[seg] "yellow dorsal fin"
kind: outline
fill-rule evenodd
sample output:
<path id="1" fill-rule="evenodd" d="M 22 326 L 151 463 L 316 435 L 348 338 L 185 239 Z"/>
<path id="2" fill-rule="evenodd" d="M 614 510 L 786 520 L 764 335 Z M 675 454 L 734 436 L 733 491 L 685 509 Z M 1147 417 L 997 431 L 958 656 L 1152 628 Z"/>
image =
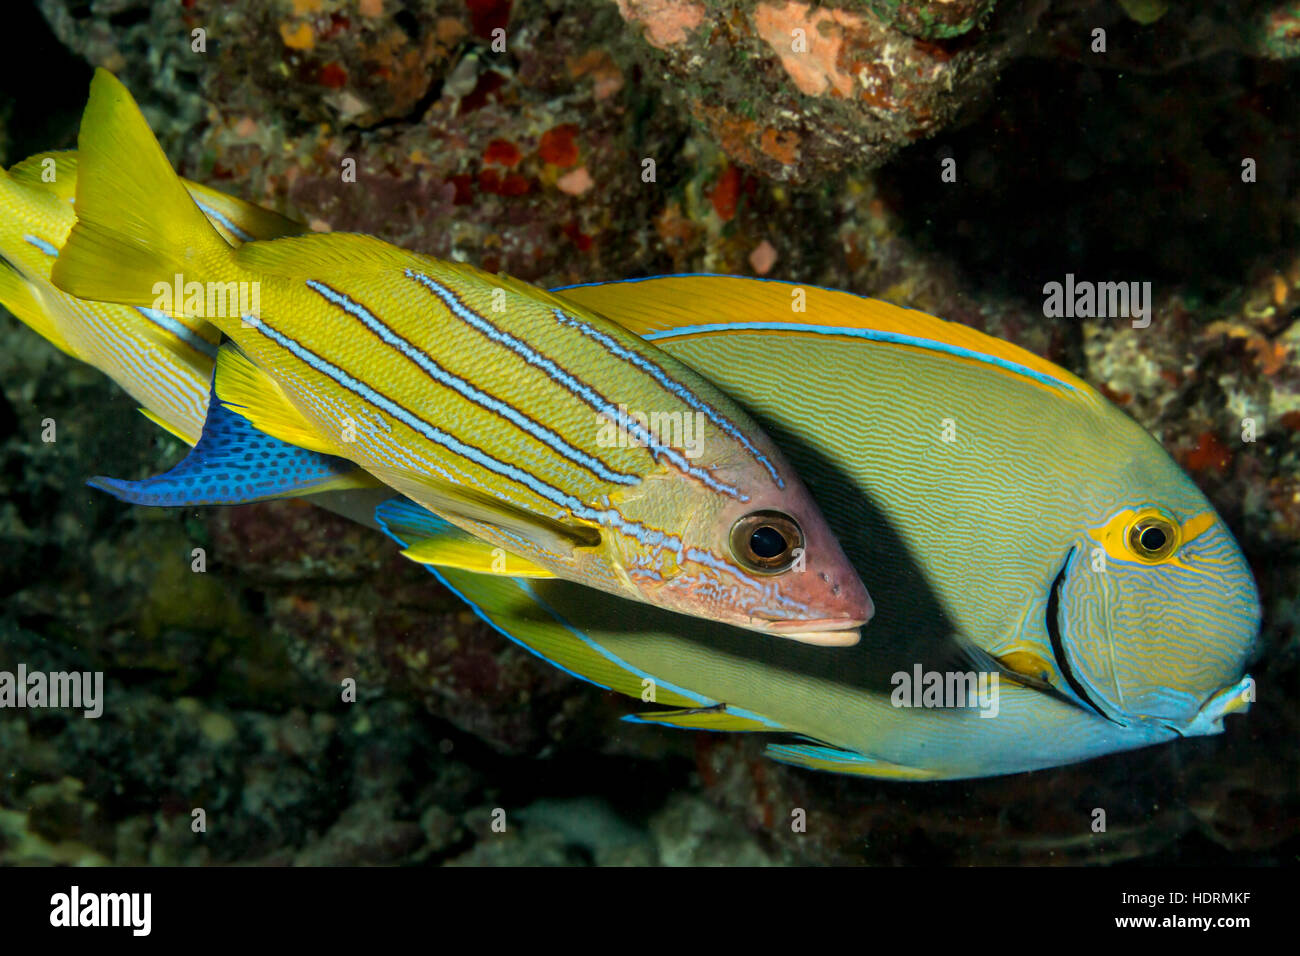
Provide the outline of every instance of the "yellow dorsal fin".
<path id="1" fill-rule="evenodd" d="M 211 188 L 188 180 L 182 181 L 197 205 L 232 244 L 260 240 L 268 240 L 310 233 L 308 227 L 264 208 Z"/>
<path id="2" fill-rule="evenodd" d="M 509 577 L 543 578 L 554 577 L 553 573 L 523 558 L 505 551 L 455 528 L 433 537 L 414 542 L 400 553 L 416 563 L 463 570 L 479 573 L 503 575 Z"/>
<path id="3" fill-rule="evenodd" d="M 290 401 L 275 380 L 255 365 L 231 343 L 225 343 L 218 350 L 214 387 L 218 398 L 227 408 L 251 422 L 258 430 L 296 446 L 331 455 L 343 455 L 338 442 L 320 432 Z"/>
<path id="4" fill-rule="evenodd" d="M 833 330 L 905 348 L 918 348 L 950 355 L 954 360 L 982 362 L 1004 373 L 1018 375 L 1090 402 L 1098 397 L 1093 389 L 1076 376 L 1032 352 L 969 327 L 880 301 L 844 292 L 782 282 L 730 276 L 686 275 L 597 284 L 557 290 L 555 294 L 599 313 L 651 341 L 736 330 L 777 334 L 799 334 L 801 326 Z"/>
<path id="5" fill-rule="evenodd" d="M 0 303 L 22 321 L 66 354 L 75 358 L 81 358 L 58 330 L 49 308 L 35 285 L 17 270 L 6 262 L 0 260 Z"/>
<path id="6" fill-rule="evenodd" d="M 355 233 L 328 233 L 328 234 L 291 236 L 241 247 L 236 254 L 238 262 L 247 269 L 261 273 L 288 277 L 317 276 L 419 267 L 430 261 L 420 255 L 391 245 L 371 236 Z"/>
<path id="7" fill-rule="evenodd" d="M 52 193 L 62 200 L 67 201 L 75 195 L 77 176 L 77 153 L 72 150 L 40 152 L 10 167 L 9 175 L 24 186 L 45 190 Z"/>

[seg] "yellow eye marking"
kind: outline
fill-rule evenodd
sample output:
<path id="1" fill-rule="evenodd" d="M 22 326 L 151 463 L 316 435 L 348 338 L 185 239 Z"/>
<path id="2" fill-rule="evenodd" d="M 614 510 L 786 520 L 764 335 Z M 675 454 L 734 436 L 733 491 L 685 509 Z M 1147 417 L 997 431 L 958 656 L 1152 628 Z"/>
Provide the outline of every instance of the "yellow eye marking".
<path id="1" fill-rule="evenodd" d="M 1103 547 L 1109 559 L 1151 566 L 1170 564 L 1186 570 L 1193 570 L 1176 557 L 1180 548 L 1212 527 L 1217 520 L 1213 512 L 1207 511 L 1197 515 L 1180 524 L 1173 516 L 1159 508 L 1147 507 L 1139 509 L 1126 509 L 1119 512 L 1100 528 L 1089 529 L 1089 535 Z"/>

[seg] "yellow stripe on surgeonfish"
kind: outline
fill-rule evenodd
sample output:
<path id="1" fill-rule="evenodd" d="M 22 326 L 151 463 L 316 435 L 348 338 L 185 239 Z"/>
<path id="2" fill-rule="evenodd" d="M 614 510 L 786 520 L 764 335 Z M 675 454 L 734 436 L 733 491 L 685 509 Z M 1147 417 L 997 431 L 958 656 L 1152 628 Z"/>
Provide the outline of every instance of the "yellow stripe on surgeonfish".
<path id="1" fill-rule="evenodd" d="M 241 307 L 204 314 L 204 295 L 171 303 L 171 315 L 203 313 L 278 389 L 244 392 L 243 403 L 227 403 L 266 434 L 292 442 L 306 432 L 315 434 L 328 454 L 346 458 L 469 533 L 562 578 L 676 611 L 787 638 L 824 644 L 850 644 L 872 612 L 870 598 L 801 482 L 778 449 L 739 406 L 688 367 L 591 310 L 516 281 L 398 249 L 368 236 L 334 234 L 231 245 L 216 232 L 174 174 L 126 89 L 103 70 L 97 72 L 81 130 L 76 224 L 51 274 L 57 287 L 78 297 L 155 307 L 168 282 L 240 295 Z M 220 365 L 215 388 L 226 403 Z"/>

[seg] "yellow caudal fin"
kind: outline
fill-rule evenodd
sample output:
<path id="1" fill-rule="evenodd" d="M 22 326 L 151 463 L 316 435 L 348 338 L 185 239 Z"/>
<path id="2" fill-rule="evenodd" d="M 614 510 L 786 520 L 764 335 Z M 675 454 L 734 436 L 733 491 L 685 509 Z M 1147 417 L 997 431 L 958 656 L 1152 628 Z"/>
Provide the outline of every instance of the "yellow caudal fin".
<path id="1" fill-rule="evenodd" d="M 44 301 L 38 288 L 6 260 L 0 257 L 0 303 L 18 318 L 62 351 L 75 358 L 81 358 L 58 330 L 51 310 Z"/>
<path id="2" fill-rule="evenodd" d="M 414 542 L 400 553 L 417 563 L 445 568 L 453 568 L 485 574 L 498 574 L 511 577 L 532 578 L 556 577 L 552 572 L 516 555 L 507 553 L 502 549 L 451 526 L 437 535 Z"/>
<path id="3" fill-rule="evenodd" d="M 127 89 L 106 70 L 96 70 L 79 135 L 76 205 L 78 221 L 53 268 L 52 279 L 57 288 L 81 298 L 144 306 L 156 304 L 155 283 L 171 283 L 178 274 L 185 281 L 207 281 L 224 276 L 233 266 L 232 250 L 194 202 L 171 166 Z"/>

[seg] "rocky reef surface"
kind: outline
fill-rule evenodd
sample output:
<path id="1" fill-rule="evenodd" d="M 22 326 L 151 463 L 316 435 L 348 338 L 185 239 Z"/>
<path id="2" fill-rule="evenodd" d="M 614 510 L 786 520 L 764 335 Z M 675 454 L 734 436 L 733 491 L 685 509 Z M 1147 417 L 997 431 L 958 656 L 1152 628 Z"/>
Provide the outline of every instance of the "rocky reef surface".
<path id="1" fill-rule="evenodd" d="M 145 476 L 183 454 L 101 375 L 64 357 L 14 320 L 0 323 L 0 669 L 104 670 L 107 702 L 98 721 L 56 711 L 0 711 L 0 863 L 690 863 L 1263 862 L 1293 859 L 1300 843 L 1297 683 L 1300 559 L 1300 10 L 1286 2 L 775 0 L 101 0 L 41 0 L 4 42 L 36 45 L 51 64 L 39 100 L 22 72 L 0 67 L 0 145 L 6 165 L 40 149 L 72 146 L 91 66 L 110 67 L 131 87 L 180 171 L 326 230 L 354 230 L 548 286 L 670 272 L 725 272 L 796 280 L 872 295 L 981 328 L 1048 356 L 1095 384 L 1163 442 L 1227 518 L 1255 569 L 1265 606 L 1256 705 L 1221 735 L 1028 775 L 918 787 L 812 774 L 767 763 L 750 737 L 683 733 L 618 721 L 633 705 L 551 669 L 489 629 L 380 536 L 298 501 L 183 512 L 129 508 L 83 486 L 88 475 Z M 1043 317 L 1042 286 L 1065 275 L 1153 282 L 1153 324 Z M 1107 833 L 1086 826 L 1093 807 L 1108 809 Z M 41 441 L 43 419 L 57 421 L 57 442 Z M 206 573 L 191 572 L 192 549 L 204 548 Z M 355 703 L 339 699 L 346 678 L 358 685 Z M 192 832 L 193 809 L 202 807 L 209 829 Z M 806 832 L 789 825 L 795 809 L 807 810 Z M 1242 441 L 1245 418 L 1257 422 L 1257 441 Z"/>

